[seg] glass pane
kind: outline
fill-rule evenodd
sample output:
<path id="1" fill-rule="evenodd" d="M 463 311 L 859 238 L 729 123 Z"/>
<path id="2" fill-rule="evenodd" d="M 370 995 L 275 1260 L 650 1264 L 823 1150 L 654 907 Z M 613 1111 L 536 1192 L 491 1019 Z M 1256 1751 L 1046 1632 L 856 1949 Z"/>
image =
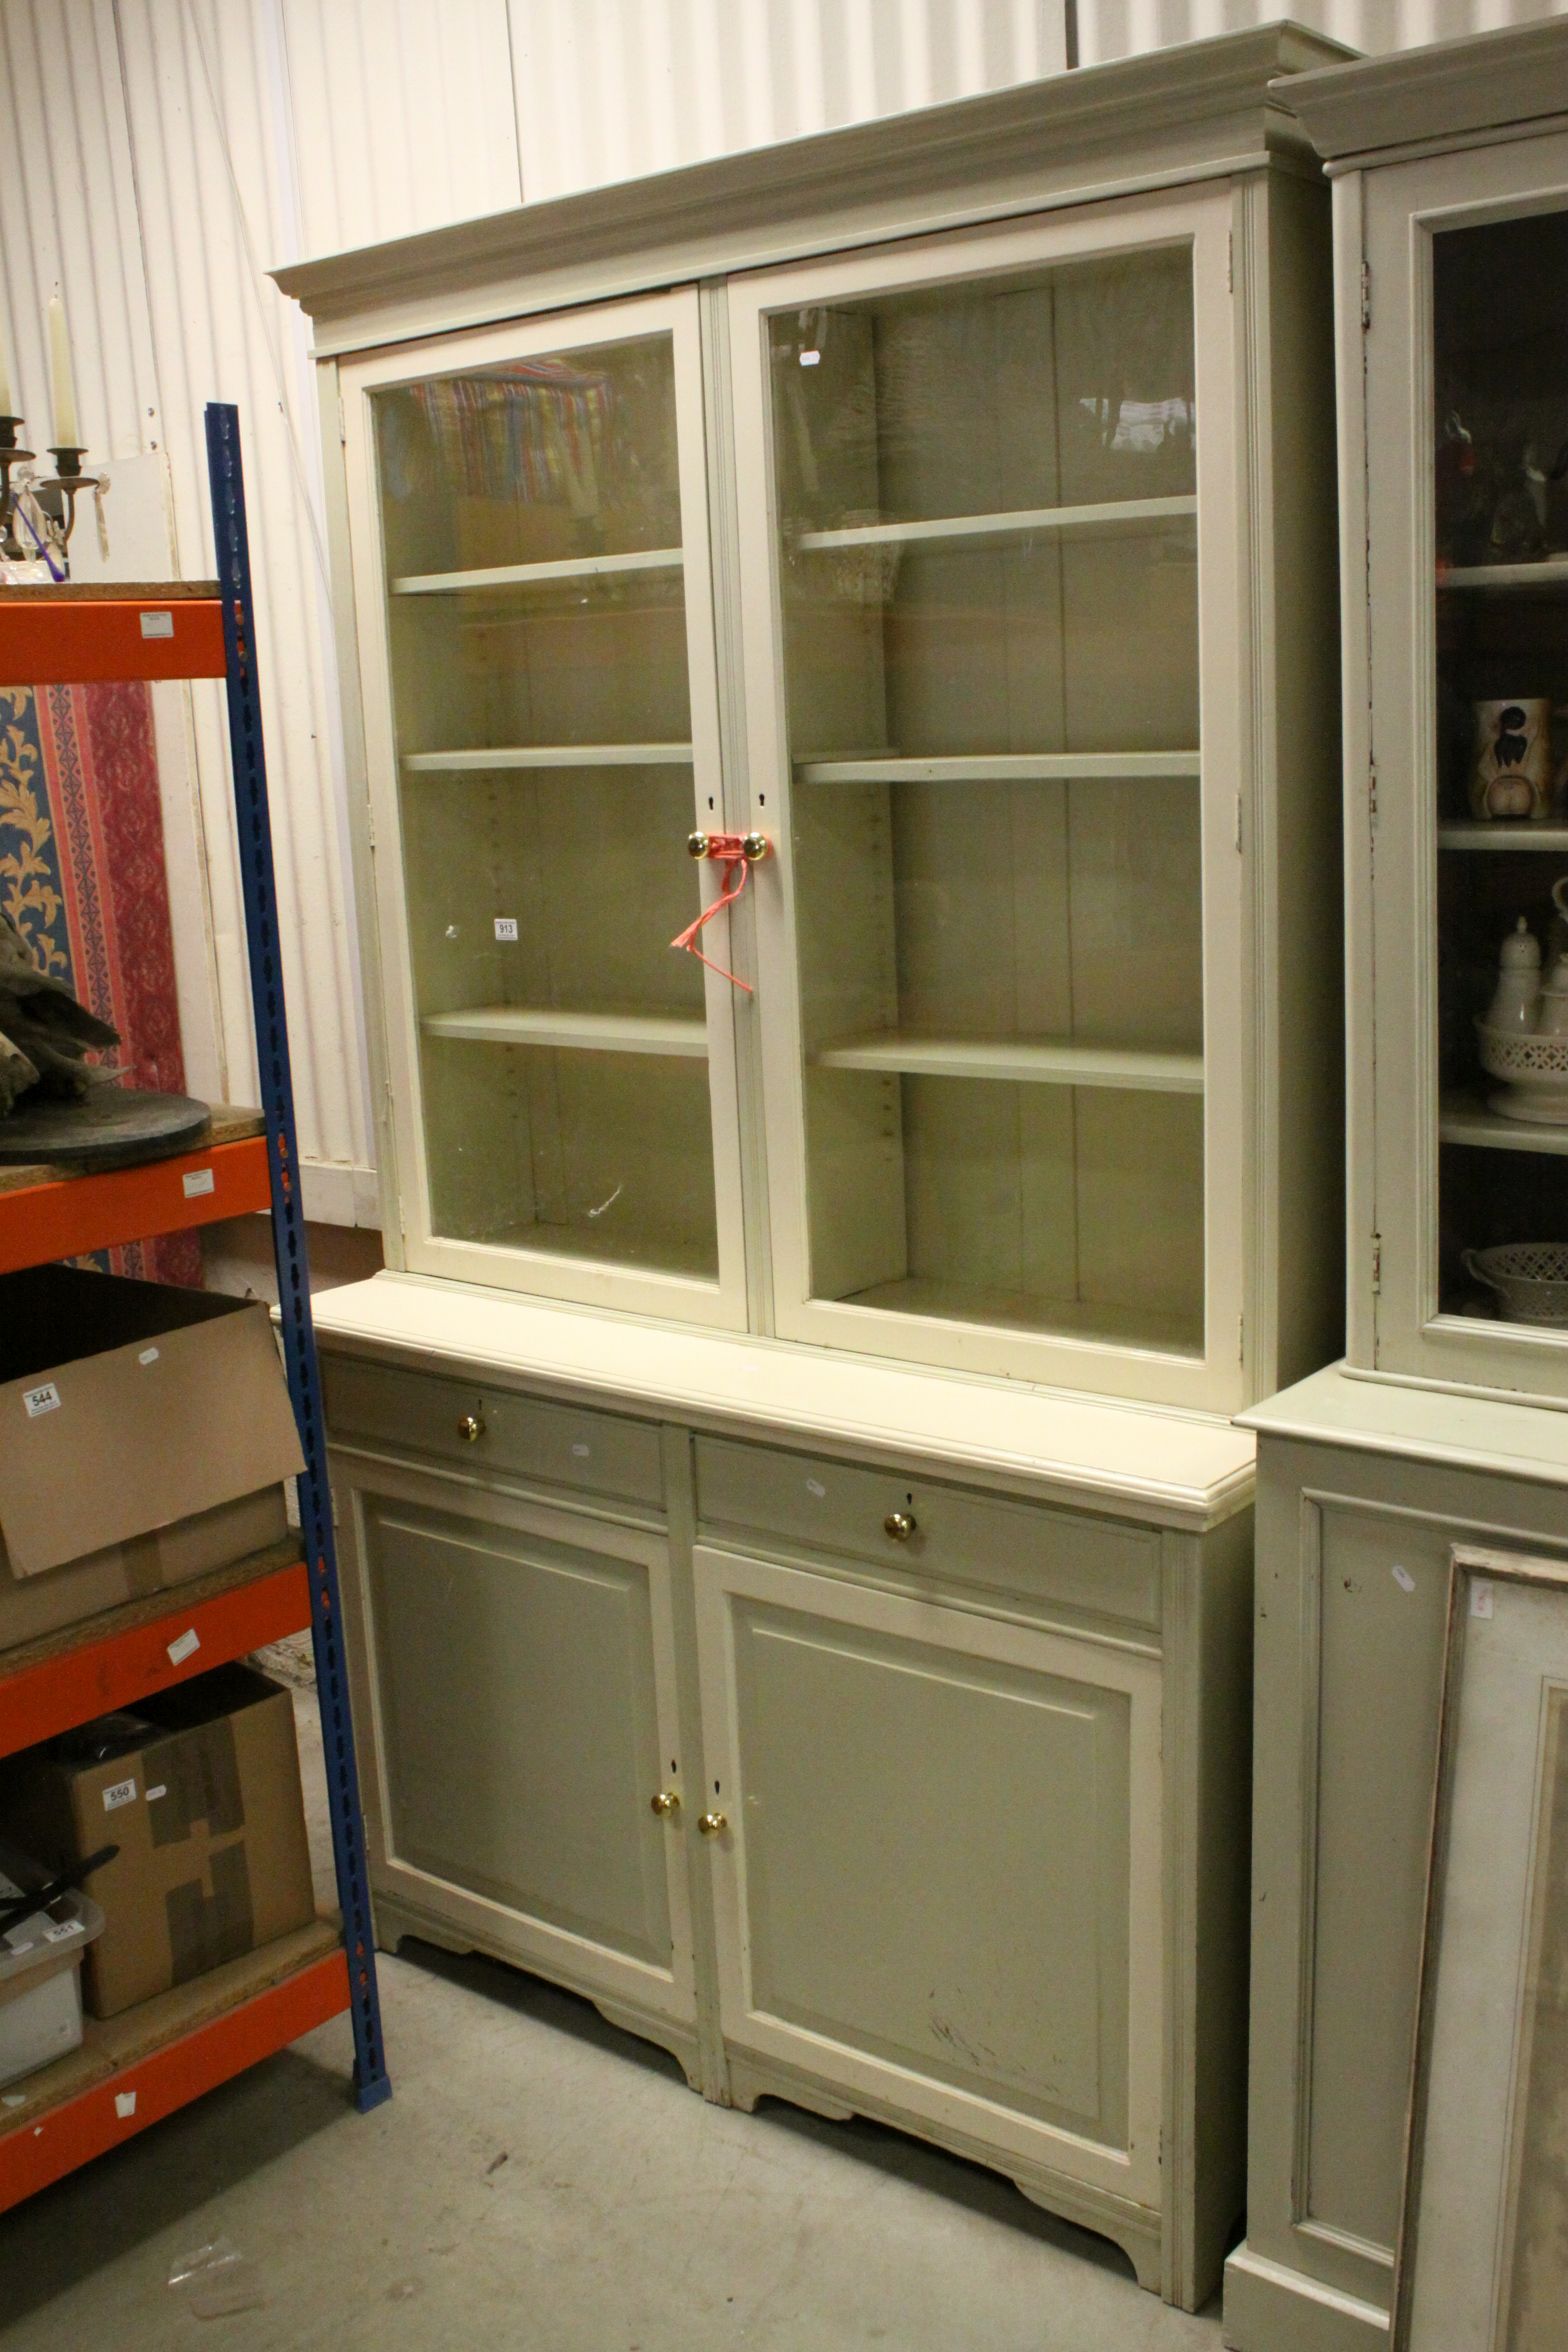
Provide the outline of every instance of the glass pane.
<path id="1" fill-rule="evenodd" d="M 1438 234 L 1434 241 L 1436 621 L 1438 1044 L 1441 1086 L 1439 1258 L 1434 1286 L 1440 1310 L 1469 1317 L 1568 1327 L 1568 848 L 1568 364 L 1568 314 L 1561 295 L 1568 267 L 1568 214 L 1559 212 Z"/>
<path id="2" fill-rule="evenodd" d="M 717 1245 L 702 968 L 669 944 L 700 909 L 699 870 L 684 852 L 694 801 L 672 345 L 666 335 L 398 386 L 375 396 L 409 936 L 434 1232 L 446 1237 L 717 1279 Z"/>
<path id="3" fill-rule="evenodd" d="M 770 322 L 805 1085 L 812 1292 L 821 1297 L 1192 1354 L 1203 1351 L 1203 1054 L 1195 434 L 1190 248 L 1177 247 L 793 312 Z"/>

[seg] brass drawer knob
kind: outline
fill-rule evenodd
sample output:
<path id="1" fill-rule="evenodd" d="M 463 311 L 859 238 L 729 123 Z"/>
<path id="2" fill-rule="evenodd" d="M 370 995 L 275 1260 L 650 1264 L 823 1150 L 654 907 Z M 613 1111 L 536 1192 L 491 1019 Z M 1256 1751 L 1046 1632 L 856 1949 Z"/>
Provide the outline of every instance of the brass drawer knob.
<path id="1" fill-rule="evenodd" d="M 658 1817 L 667 1818 L 676 1814 L 680 1808 L 680 1798 L 677 1792 L 664 1790 L 654 1795 L 650 1801 L 651 1810 Z"/>
<path id="2" fill-rule="evenodd" d="M 709 1838 L 718 1837 L 727 1827 L 727 1817 L 723 1812 L 710 1810 L 703 1813 L 699 1818 L 698 1827 L 701 1834 Z"/>
<path id="3" fill-rule="evenodd" d="M 917 1523 L 913 1515 L 904 1511 L 892 1511 L 885 1518 L 883 1524 L 886 1535 L 897 1542 L 906 1542 L 916 1533 Z"/>
<path id="4" fill-rule="evenodd" d="M 771 847 L 768 837 L 758 832 L 751 832 L 744 836 L 742 845 L 745 858 L 750 863 L 760 862 L 768 857 Z"/>
<path id="5" fill-rule="evenodd" d="M 482 1418 L 471 1413 L 460 1417 L 456 1424 L 457 1434 L 463 1441 L 471 1443 L 478 1441 L 485 1433 L 485 1424 Z"/>

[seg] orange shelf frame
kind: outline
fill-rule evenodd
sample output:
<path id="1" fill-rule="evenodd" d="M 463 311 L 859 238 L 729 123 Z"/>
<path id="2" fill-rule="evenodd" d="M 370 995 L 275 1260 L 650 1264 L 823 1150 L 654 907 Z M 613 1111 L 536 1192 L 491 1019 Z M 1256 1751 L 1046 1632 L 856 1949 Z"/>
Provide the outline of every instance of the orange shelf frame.
<path id="1" fill-rule="evenodd" d="M 350 1993 L 347 1958 L 339 1948 L 146 2055 L 121 2067 L 71 2098 L 0 2135 L 0 2211 L 5 2211 L 348 2009 Z"/>
<path id="2" fill-rule="evenodd" d="M 271 1205 L 266 1138 L 259 1136 L 218 1144 L 120 1170 L 65 1177 L 0 1191 L 0 1274 L 259 1211 Z"/>
<path id="3" fill-rule="evenodd" d="M 0 1756 L 12 1754 L 108 1712 L 113 1712 L 310 1626 L 309 1578 L 304 1561 L 293 1561 L 204 1599 L 180 1603 L 177 1588 L 169 1593 L 166 1613 L 94 1640 L 88 1627 L 84 1640 L 6 1672 L 0 1663 Z"/>
<path id="4" fill-rule="evenodd" d="M 193 593 L 183 582 L 151 586 L 145 593 L 124 589 L 86 593 L 67 584 L 54 593 L 47 587 L 12 589 L 0 593 L 0 680 L 9 685 L 71 684 L 126 680 L 158 681 L 224 677 L 226 670 L 221 604 L 213 582 L 207 594 Z"/>

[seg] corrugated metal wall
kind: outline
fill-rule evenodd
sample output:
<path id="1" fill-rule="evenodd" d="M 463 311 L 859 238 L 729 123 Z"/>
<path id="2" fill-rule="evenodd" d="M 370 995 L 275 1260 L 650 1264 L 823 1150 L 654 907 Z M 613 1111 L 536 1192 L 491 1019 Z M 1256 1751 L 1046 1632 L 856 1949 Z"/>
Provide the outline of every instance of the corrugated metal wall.
<path id="1" fill-rule="evenodd" d="M 111 462 L 166 452 L 172 493 L 170 561 L 195 574 L 210 562 L 200 414 L 209 397 L 237 400 L 244 418 L 287 967 L 310 1210 L 344 1222 L 373 1215 L 368 1117 L 323 554 L 315 412 L 303 321 L 272 292 L 267 266 L 679 163 L 1030 78 L 1064 64 L 1070 27 L 1083 64 L 1270 18 L 1277 0 L 1005 0 L 0 0 L 0 139 L 12 161 L 0 214 L 0 312 L 35 435 L 45 415 L 43 308 L 57 280 L 67 292 L 85 430 Z M 165 789 L 173 871 L 210 875 L 207 907 L 180 906 L 177 923 L 193 1085 L 242 1097 L 253 1082 L 227 772 L 216 689 L 196 688 L 187 723 L 160 729 L 168 764 L 190 769 Z M 1292 13 L 1362 48 L 1388 48 L 1564 11 L 1568 0 L 1293 0 Z"/>
<path id="2" fill-rule="evenodd" d="M 1062 0 L 513 0 L 511 34 L 525 192 L 535 199 L 976 92 L 1058 70 L 1067 62 Z"/>
<path id="3" fill-rule="evenodd" d="M 1076 0 L 1077 62 L 1085 65 L 1270 21 L 1285 15 L 1363 52 L 1379 52 L 1455 38 L 1568 12 L 1568 0 Z"/>

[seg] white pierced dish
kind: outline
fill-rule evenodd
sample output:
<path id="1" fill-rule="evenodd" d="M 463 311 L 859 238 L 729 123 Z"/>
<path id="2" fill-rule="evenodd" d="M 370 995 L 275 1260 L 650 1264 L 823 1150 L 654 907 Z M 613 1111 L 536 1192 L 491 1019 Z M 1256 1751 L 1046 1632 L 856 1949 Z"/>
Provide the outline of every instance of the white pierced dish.
<path id="1" fill-rule="evenodd" d="M 1481 1250 L 1465 1250 L 1462 1260 L 1471 1275 L 1498 1295 L 1504 1319 L 1527 1323 L 1568 1328 L 1568 1243 L 1518 1243 Z"/>
<path id="2" fill-rule="evenodd" d="M 1497 1030 L 1477 1020 L 1481 1064 L 1490 1076 L 1505 1082 L 1489 1099 L 1489 1108 L 1511 1119 L 1549 1124 L 1568 1124 L 1568 1034 Z"/>

